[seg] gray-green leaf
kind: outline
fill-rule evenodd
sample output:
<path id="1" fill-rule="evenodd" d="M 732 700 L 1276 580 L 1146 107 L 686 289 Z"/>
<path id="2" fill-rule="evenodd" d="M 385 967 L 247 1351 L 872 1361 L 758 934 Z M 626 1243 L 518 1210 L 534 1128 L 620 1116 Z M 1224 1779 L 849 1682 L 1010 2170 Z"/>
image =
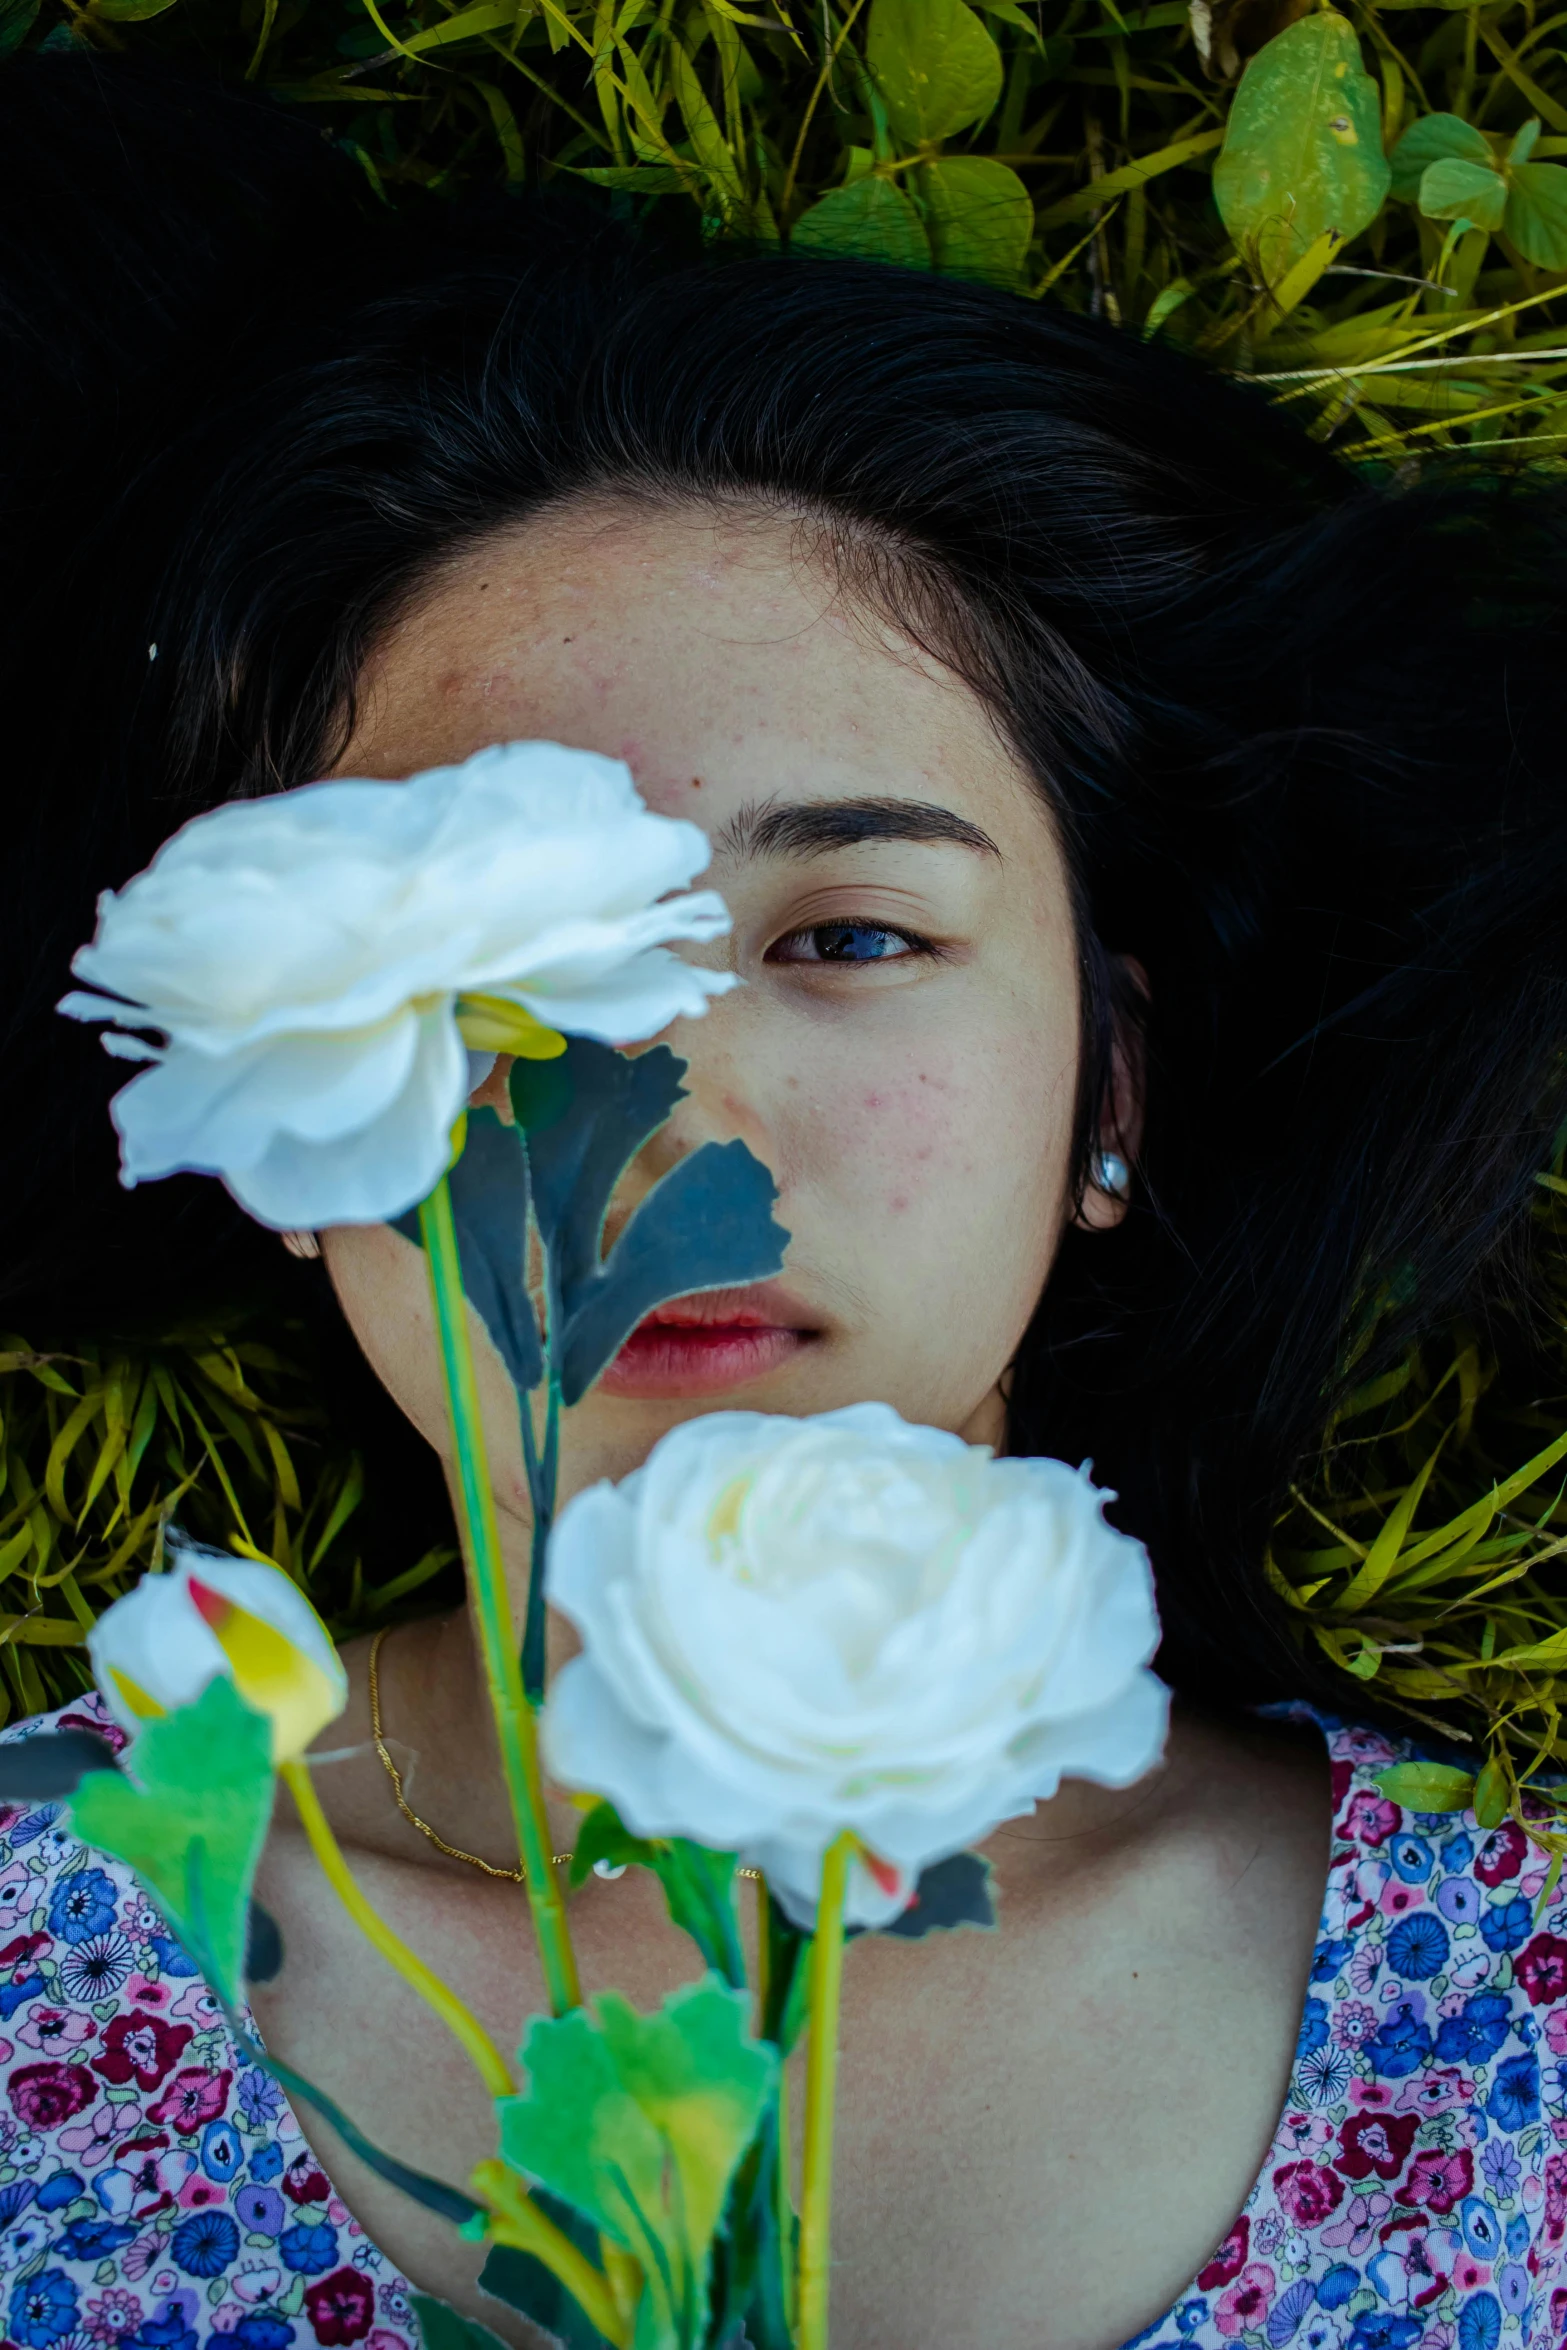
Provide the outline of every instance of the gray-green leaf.
<path id="1" fill-rule="evenodd" d="M 1235 99 L 1214 177 L 1214 193 L 1224 224 L 1241 248 L 1250 252 L 1266 282 L 1276 284 L 1317 239 L 1329 230 L 1345 241 L 1371 224 L 1390 187 L 1390 167 L 1382 152 L 1378 89 L 1363 67 L 1357 36 L 1348 19 L 1328 10 L 1302 19 L 1267 44 L 1248 64 Z"/>

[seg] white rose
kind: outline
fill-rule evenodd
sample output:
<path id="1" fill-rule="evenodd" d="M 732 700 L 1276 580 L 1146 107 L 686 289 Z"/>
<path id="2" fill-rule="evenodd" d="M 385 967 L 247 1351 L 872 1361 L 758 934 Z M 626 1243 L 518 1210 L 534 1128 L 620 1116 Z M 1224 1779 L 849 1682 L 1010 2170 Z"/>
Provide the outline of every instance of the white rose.
<path id="1" fill-rule="evenodd" d="M 918 1873 L 1053 1794 L 1065 1775 L 1128 1786 L 1159 1759 L 1168 1697 L 1147 1666 L 1159 1638 L 1150 1571 L 1142 1546 L 1108 1527 L 1089 1477 L 1051 1459 L 996 1459 L 950 1434 L 908 1425 L 887 1405 L 865 1404 L 808 1419 L 722 1412 L 677 1426 L 619 1487 L 601 1483 L 570 1502 L 551 1536 L 547 1590 L 584 1642 L 553 1684 L 544 1718 L 545 1754 L 560 1781 L 610 1798 L 632 1832 L 740 1850 L 798 1923 L 812 1920 L 826 1847 L 849 1828 L 881 1867 L 851 1872 L 849 1922 L 885 1925 L 906 1903 Z"/>
<path id="2" fill-rule="evenodd" d="M 294 1761 L 347 1703 L 347 1678 L 330 1636 L 304 1594 L 278 1567 L 181 1541 L 171 1548 L 171 1566 L 163 1573 L 149 1575 L 103 1613 L 89 1634 L 87 1645 L 97 1684 L 111 1715 L 133 1737 L 146 1721 L 194 1701 L 213 1678 L 229 1676 L 248 1705 L 271 1720 L 274 1762 Z"/>
<path id="3" fill-rule="evenodd" d="M 161 1047 L 115 1031 L 103 1040 L 112 1053 L 155 1061 L 113 1103 L 127 1185 L 184 1169 L 220 1174 L 249 1213 L 277 1229 L 389 1220 L 426 1196 L 440 1177 L 470 1080 L 465 1047 L 512 1043 L 508 1021 L 545 1052 L 561 1048 L 540 1026 L 620 1043 L 648 1038 L 735 982 L 667 953 L 665 941 L 714 939 L 730 927 L 722 901 L 710 891 L 669 898 L 709 862 L 709 844 L 699 827 L 649 812 L 623 763 L 544 742 L 499 746 L 404 782 L 338 781 L 223 806 L 188 823 L 125 890 L 102 895 L 96 939 L 75 956 L 73 970 L 108 994 L 70 993 L 59 1008 L 74 1017 L 163 1032 Z"/>

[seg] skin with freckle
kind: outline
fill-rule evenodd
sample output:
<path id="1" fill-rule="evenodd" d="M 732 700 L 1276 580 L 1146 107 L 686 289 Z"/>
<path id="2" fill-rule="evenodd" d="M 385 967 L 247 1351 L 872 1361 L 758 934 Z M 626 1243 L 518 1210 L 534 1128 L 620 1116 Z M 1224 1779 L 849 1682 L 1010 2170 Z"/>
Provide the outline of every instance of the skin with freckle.
<path id="1" fill-rule="evenodd" d="M 670 1425 L 713 1408 L 808 1413 L 870 1398 L 979 1442 L 1003 1438 L 1002 1384 L 1067 1222 L 1080 1012 L 1066 873 L 1046 804 L 963 685 L 832 591 L 783 520 L 603 502 L 511 527 L 443 568 L 371 661 L 342 773 L 400 778 L 500 740 L 543 736 L 625 758 L 651 805 L 704 826 L 734 931 L 705 952 L 745 982 L 666 1039 L 688 1062 L 688 1097 L 634 1165 L 611 1210 L 610 1236 L 655 1179 L 702 1142 L 740 1137 L 773 1171 L 791 1240 L 782 1277 L 751 1303 L 764 1326 L 652 1331 L 564 1421 L 563 1490 L 630 1470 Z M 854 1943 L 845 1977 L 831 2332 L 839 2350 L 1112 2350 L 1167 2308 L 1232 2224 L 1268 2148 L 1284 2096 L 1325 1874 L 1328 1812 L 1321 1740 L 1285 1727 L 1218 1727 L 1178 1715 L 1165 1768 L 1129 1792 L 1076 1783 L 990 1840 L 1004 1931 Z M 367 2134 L 454 2181 L 495 2148 L 492 2116 L 469 2068 L 325 1897 L 297 1826 L 278 1820 L 257 1888 L 282 1929 L 286 1968 L 255 2000 L 268 2044 L 306 2075 L 331 2084 Z M 510 2049 L 543 2000 L 515 1890 L 443 1858 L 399 1817 L 368 1739 L 364 1649 L 347 1650 L 352 1699 L 315 1777 L 359 1883 Z M 408 1627 L 383 1652 L 384 1719 L 414 1807 L 463 1847 L 505 1865 L 513 1857 L 468 1622 L 460 1615 Z M 329 1274 L 364 1353 L 423 1437 L 447 1445 L 421 1254 L 384 1228 L 323 1234 Z M 310 2137 L 354 2215 L 408 2274 L 531 2350 L 543 2341 L 475 2289 L 480 2253 L 385 2187 L 315 2122 Z M 644 1871 L 573 1896 L 572 1927 L 588 1991 L 613 1985 L 647 2009 L 695 1969 Z M 493 1482 L 515 1596 L 525 1587 L 529 1529 L 513 1395 L 475 1323 Z M 550 1807 L 557 1846 L 572 1841 L 577 1815 L 557 1790 Z M 1128 1091 L 1113 1105 L 1117 1134 L 1134 1145 L 1138 1107 Z M 1118 1203 L 1090 1192 L 1081 1221 L 1114 1224 Z"/>
<path id="2" fill-rule="evenodd" d="M 734 934 L 704 952 L 746 983 L 665 1039 L 689 1063 L 688 1094 L 617 1200 L 611 1230 L 655 1178 L 701 1142 L 739 1137 L 773 1170 L 790 1243 L 783 1278 L 809 1339 L 765 1380 L 718 1399 L 751 1408 L 806 1413 L 877 1397 L 915 1420 L 999 1441 L 998 1383 L 1042 1288 L 1065 1215 L 1078 1042 L 1076 963 L 1064 869 L 1047 812 L 971 695 L 925 657 L 877 635 L 797 558 L 785 525 L 608 509 L 530 525 L 453 566 L 380 653 L 342 772 L 399 776 L 502 739 L 547 736 L 625 758 L 651 806 L 699 821 L 718 846 L 707 876 L 732 909 Z M 377 1368 L 431 1442 L 446 1443 L 444 1410 L 422 1350 L 387 1351 L 385 1328 L 423 1314 L 423 1265 L 406 1242 L 362 1228 L 326 1236 L 332 1279 Z M 984 831 L 996 855 L 944 843 L 873 841 L 813 858 L 737 854 L 724 835 L 749 806 L 850 796 L 937 802 Z M 629 1470 L 669 1424 L 713 1403 L 593 1394 L 566 1420 L 563 1489 Z M 932 948 L 849 965 L 776 959 L 791 932 L 846 919 L 901 927 Z M 514 1413 L 491 1361 L 492 1438 L 503 1499 L 526 1509 Z M 490 594 L 476 612 L 473 585 L 482 564 Z"/>

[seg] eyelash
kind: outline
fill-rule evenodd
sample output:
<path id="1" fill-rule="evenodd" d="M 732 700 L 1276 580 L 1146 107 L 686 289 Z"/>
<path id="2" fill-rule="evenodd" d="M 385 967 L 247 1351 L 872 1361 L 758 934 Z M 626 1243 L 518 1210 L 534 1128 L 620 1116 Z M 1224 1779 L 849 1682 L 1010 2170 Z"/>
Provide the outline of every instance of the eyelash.
<path id="1" fill-rule="evenodd" d="M 839 919 L 806 925 L 780 938 L 768 952 L 765 960 L 786 963 L 839 967 L 855 967 L 887 960 L 903 960 L 915 957 L 934 958 L 941 952 L 932 942 L 913 932 L 887 923 Z M 903 954 L 838 955 L 826 954 L 791 956 L 780 951 L 800 941 L 817 939 L 824 933 L 847 933 L 897 940 L 907 952 Z"/>

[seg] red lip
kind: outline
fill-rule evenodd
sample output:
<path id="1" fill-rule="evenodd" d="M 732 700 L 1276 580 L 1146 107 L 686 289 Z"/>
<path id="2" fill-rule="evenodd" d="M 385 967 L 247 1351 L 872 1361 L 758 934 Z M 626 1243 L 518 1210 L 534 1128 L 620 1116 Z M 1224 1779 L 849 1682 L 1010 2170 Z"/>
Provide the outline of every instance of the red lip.
<path id="1" fill-rule="evenodd" d="M 718 1393 L 762 1379 L 792 1360 L 821 1334 L 807 1310 L 778 1285 L 769 1283 L 746 1288 L 699 1293 L 661 1305 L 630 1336 L 600 1382 L 605 1392 L 637 1399 L 680 1399 Z"/>

